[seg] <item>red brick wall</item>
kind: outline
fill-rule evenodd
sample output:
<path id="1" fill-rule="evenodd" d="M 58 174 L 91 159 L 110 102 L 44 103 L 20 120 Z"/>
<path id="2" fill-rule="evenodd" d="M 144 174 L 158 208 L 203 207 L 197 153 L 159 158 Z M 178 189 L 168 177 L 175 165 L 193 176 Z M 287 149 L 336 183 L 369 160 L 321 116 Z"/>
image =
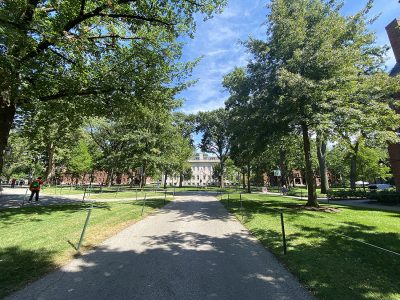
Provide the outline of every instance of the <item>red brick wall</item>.
<path id="1" fill-rule="evenodd" d="M 387 33 L 393 50 L 395 57 L 397 62 L 400 62 L 400 19 L 396 19 L 391 22 L 386 28 Z"/>

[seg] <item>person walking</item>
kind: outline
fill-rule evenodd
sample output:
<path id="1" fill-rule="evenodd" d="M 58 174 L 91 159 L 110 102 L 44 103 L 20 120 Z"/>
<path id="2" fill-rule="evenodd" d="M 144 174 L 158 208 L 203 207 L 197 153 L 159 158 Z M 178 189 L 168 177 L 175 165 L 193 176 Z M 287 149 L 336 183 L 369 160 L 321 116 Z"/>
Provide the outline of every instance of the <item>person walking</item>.
<path id="1" fill-rule="evenodd" d="M 31 192 L 31 195 L 28 201 L 32 201 L 34 195 L 35 195 L 35 199 L 36 203 L 39 199 L 39 195 L 40 189 L 41 186 L 44 182 L 41 177 L 38 177 L 38 178 L 32 181 L 29 188 Z"/>

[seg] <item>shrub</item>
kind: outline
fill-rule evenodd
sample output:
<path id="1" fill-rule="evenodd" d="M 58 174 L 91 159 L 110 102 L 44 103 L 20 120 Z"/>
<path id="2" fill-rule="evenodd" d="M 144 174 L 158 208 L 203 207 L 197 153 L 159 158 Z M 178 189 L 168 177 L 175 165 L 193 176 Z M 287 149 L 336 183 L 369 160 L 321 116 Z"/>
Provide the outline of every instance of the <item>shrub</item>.
<path id="1" fill-rule="evenodd" d="M 400 202 L 400 193 L 393 191 L 374 191 L 369 193 L 368 198 L 372 200 L 378 200 L 379 202 L 391 204 L 399 204 Z"/>
<path id="2" fill-rule="evenodd" d="M 338 190 L 334 190 L 330 189 L 327 193 L 327 197 L 330 199 L 334 199 L 338 200 L 343 199 L 364 199 L 366 198 L 368 193 L 363 190 L 343 189 Z"/>

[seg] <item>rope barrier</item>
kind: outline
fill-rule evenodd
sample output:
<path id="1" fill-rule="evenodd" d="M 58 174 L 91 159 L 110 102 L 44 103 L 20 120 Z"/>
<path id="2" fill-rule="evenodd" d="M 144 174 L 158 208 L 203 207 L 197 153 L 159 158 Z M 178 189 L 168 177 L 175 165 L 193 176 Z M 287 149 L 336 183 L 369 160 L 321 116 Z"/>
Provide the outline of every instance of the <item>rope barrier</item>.
<path id="1" fill-rule="evenodd" d="M 347 238 L 351 240 L 356 241 L 363 244 L 379 249 L 393 254 L 399 256 L 400 256 L 400 253 L 395 252 L 372 244 L 362 241 L 353 238 L 337 232 L 334 232 L 339 235 Z"/>

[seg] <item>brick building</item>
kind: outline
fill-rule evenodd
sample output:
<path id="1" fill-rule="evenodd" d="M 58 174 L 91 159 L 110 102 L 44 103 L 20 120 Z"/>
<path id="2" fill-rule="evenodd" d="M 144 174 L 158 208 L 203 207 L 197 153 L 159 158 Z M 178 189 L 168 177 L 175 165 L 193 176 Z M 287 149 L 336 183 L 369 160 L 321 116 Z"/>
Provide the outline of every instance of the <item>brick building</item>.
<path id="1" fill-rule="evenodd" d="M 394 19 L 386 28 L 386 30 L 392 47 L 396 61 L 396 65 L 394 67 L 391 71 L 390 76 L 397 76 L 400 72 L 400 19 Z M 390 144 L 389 147 L 389 153 L 390 161 L 397 191 L 400 191 L 400 144 Z M 400 113 L 398 110 L 397 113 Z"/>

